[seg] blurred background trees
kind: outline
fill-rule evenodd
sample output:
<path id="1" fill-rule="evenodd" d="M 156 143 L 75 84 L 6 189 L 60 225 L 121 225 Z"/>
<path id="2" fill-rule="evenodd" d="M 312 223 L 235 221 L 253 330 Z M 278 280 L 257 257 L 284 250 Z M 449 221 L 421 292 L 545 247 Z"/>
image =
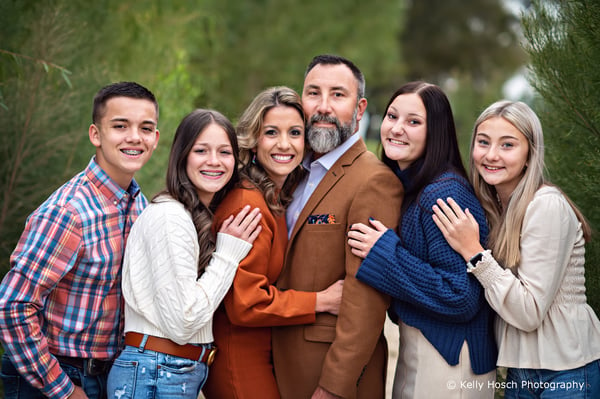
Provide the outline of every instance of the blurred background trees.
<path id="1" fill-rule="evenodd" d="M 600 315 L 600 238 L 597 233 L 600 225 L 600 178 L 600 70 L 597 66 L 600 61 L 600 2 L 592 0 L 536 0 L 523 20 L 525 42 L 524 46 L 530 56 L 529 71 L 529 81 L 538 94 L 533 107 L 540 117 L 544 128 L 547 164 L 551 181 L 563 189 L 575 202 L 591 223 L 594 233 L 591 242 L 586 245 L 586 284 L 588 299 L 595 312 Z"/>
<path id="2" fill-rule="evenodd" d="M 301 90 L 305 66 L 317 53 L 336 53 L 352 59 L 366 74 L 370 121 L 367 131 L 373 149 L 377 146 L 380 115 L 392 91 L 408 80 L 423 79 L 444 87 L 453 105 L 464 158 L 468 158 L 468 140 L 475 117 L 490 103 L 505 96 L 529 102 L 540 115 L 547 137 L 549 176 L 577 202 L 595 227 L 600 223 L 598 179 L 598 83 L 600 72 L 595 61 L 600 58 L 599 5 L 587 0 L 544 1 L 510 0 L 370 0 L 305 1 L 277 0 L 142 0 L 130 1 L 104 0 L 93 2 L 78 0 L 1 0 L 0 15 L 0 277 L 7 270 L 9 258 L 27 217 L 57 186 L 85 167 L 94 151 L 87 137 L 93 95 L 101 87 L 113 81 L 135 80 L 149 87 L 159 98 L 161 141 L 155 154 L 137 178 L 149 198 L 162 187 L 171 140 L 179 120 L 196 106 L 218 109 L 235 121 L 256 93 L 267 86 L 283 84 Z M 593 307 L 600 311 L 599 245 L 594 242 L 588 246 L 587 267 L 588 291 Z M 526 77 L 537 92 L 527 90 Z"/>

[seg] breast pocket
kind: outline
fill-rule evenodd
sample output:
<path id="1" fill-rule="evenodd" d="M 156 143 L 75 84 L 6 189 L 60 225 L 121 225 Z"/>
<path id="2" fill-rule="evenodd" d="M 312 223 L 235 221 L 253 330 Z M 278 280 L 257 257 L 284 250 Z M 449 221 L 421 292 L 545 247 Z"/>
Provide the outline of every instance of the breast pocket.
<path id="1" fill-rule="evenodd" d="M 297 260 L 305 265 L 313 275 L 313 285 L 309 290 L 318 291 L 324 289 L 335 281 L 345 276 L 345 256 L 346 236 L 343 224 L 314 224 L 305 226 L 302 232 L 302 236 L 297 242 L 299 245 L 296 254 L 301 258 Z"/>

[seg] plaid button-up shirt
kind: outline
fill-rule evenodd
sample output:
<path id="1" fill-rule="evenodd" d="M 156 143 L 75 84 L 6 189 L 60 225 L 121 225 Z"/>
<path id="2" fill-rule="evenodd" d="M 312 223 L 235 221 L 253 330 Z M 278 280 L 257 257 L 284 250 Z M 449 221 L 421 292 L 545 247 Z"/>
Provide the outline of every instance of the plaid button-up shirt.
<path id="1" fill-rule="evenodd" d="M 11 268 L 0 285 L 0 337 L 6 352 L 19 372 L 34 386 L 50 397 L 65 397 L 74 387 L 51 353 L 65 356 L 102 359 L 112 358 L 119 348 L 122 328 L 121 266 L 125 242 L 131 226 L 148 202 L 134 180 L 127 191 L 119 187 L 98 165 L 93 157 L 87 168 L 54 192 L 27 220 L 25 229 L 10 259 Z"/>

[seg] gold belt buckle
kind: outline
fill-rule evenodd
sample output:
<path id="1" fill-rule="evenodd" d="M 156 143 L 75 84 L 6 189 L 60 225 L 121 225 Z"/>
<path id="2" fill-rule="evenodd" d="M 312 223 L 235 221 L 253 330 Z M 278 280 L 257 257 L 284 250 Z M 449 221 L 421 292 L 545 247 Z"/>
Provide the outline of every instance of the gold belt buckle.
<path id="1" fill-rule="evenodd" d="M 217 349 L 217 347 L 216 346 L 212 346 L 210 350 L 206 363 L 208 367 L 209 366 L 210 367 L 214 361 L 216 355 Z"/>

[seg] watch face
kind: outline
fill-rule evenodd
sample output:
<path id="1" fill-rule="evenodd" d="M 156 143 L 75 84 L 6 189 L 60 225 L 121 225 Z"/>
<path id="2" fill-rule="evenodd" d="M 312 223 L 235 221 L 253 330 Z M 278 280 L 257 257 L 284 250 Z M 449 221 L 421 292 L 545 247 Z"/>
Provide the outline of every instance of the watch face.
<path id="1" fill-rule="evenodd" d="M 467 267 L 469 270 L 476 267 L 477 263 L 482 260 L 483 254 L 481 253 L 479 253 L 475 255 L 468 261 Z"/>

